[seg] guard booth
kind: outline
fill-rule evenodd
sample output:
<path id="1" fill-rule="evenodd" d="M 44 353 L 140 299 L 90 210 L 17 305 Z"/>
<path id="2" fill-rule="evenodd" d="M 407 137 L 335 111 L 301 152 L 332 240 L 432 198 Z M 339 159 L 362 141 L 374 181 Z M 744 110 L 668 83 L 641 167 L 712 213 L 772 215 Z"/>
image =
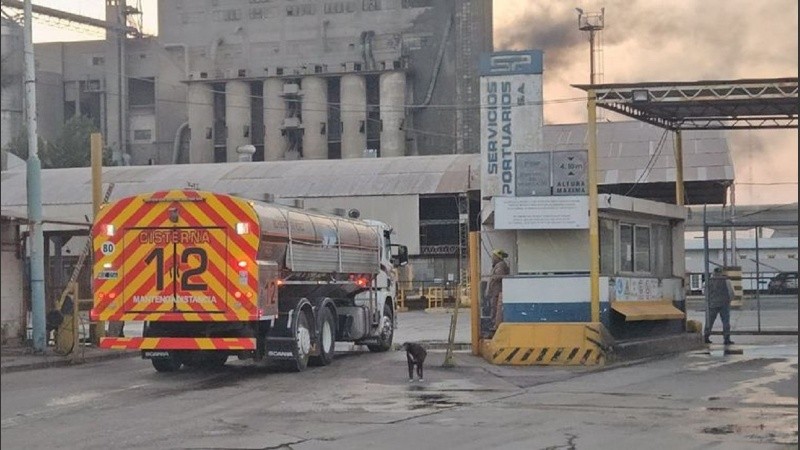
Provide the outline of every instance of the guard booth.
<path id="1" fill-rule="evenodd" d="M 495 364 L 529 365 L 538 364 L 581 365 L 604 364 L 615 340 L 683 334 L 686 328 L 683 235 L 686 212 L 681 191 L 669 199 L 681 198 L 677 205 L 610 193 L 598 195 L 597 134 L 593 103 L 590 98 L 587 142 L 567 148 L 547 144 L 543 138 L 542 80 L 544 55 L 539 50 L 500 52 L 481 55 L 481 104 L 487 105 L 482 110 L 481 135 L 481 274 L 486 281 L 491 270 L 490 251 L 499 248 L 507 250 L 511 275 L 503 278 L 503 320 L 491 336 L 473 331 L 473 351 Z"/>
<path id="2" fill-rule="evenodd" d="M 686 214 L 685 207 L 611 194 L 603 194 L 598 197 L 600 250 L 600 275 L 599 279 L 600 321 L 592 323 L 588 249 L 589 237 L 585 216 L 587 197 L 531 197 L 495 198 L 494 231 L 484 233 L 493 242 L 502 243 L 509 249 L 512 274 L 503 280 L 503 321 L 491 339 L 484 342 L 481 354 L 495 364 L 602 364 L 611 341 L 680 334 L 686 332 L 683 233 Z M 484 260 L 484 268 L 492 264 Z"/>

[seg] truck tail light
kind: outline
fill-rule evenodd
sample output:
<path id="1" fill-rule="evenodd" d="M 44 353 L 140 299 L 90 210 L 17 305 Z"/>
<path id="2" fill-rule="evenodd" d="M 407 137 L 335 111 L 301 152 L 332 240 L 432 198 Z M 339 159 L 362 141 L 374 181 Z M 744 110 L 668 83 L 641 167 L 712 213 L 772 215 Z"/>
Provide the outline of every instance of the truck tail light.
<path id="1" fill-rule="evenodd" d="M 95 309 L 93 307 L 90 311 L 89 318 L 90 316 L 90 321 L 96 321 L 99 319 L 99 315 Z"/>
<path id="2" fill-rule="evenodd" d="M 115 232 L 115 228 L 113 224 L 106 224 L 103 226 L 103 230 L 106 236 L 110 236 L 108 237 L 114 236 Z"/>

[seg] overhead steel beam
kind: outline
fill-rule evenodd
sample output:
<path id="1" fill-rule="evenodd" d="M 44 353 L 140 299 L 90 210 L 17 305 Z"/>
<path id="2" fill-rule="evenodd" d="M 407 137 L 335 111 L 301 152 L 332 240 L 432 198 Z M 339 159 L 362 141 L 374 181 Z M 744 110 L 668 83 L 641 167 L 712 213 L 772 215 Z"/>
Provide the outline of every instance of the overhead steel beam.
<path id="1" fill-rule="evenodd" d="M 777 78 L 771 79 L 659 83 L 609 84 L 591 86 L 575 85 L 583 90 L 594 89 L 597 94 L 597 106 L 663 128 L 674 130 L 786 128 L 798 128 L 798 78 Z"/>
<path id="2" fill-rule="evenodd" d="M 98 28 L 104 29 L 137 37 L 141 37 L 142 33 L 134 27 L 126 26 L 122 26 L 102 20 L 84 16 L 59 10 L 42 6 L 32 5 L 32 9 L 33 13 L 81 24 Z M 14 9 L 23 10 L 25 4 L 21 1 L 15 0 L 1 0 L 0 6 L 2 6 Z"/>

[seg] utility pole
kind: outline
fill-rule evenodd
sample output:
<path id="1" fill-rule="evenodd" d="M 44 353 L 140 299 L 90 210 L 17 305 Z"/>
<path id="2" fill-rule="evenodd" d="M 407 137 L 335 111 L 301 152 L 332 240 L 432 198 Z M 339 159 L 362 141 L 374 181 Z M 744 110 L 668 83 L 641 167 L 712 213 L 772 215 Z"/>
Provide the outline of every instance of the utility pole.
<path id="1" fill-rule="evenodd" d="M 37 125 L 35 79 L 35 65 L 32 38 L 32 7 L 31 0 L 24 0 L 24 63 L 25 106 L 28 144 L 27 175 L 27 194 L 28 216 L 31 240 L 30 261 L 31 306 L 33 347 L 36 352 L 43 352 L 47 345 L 46 333 L 44 287 L 44 246 L 42 224 L 41 185 L 41 163 L 38 153 Z"/>

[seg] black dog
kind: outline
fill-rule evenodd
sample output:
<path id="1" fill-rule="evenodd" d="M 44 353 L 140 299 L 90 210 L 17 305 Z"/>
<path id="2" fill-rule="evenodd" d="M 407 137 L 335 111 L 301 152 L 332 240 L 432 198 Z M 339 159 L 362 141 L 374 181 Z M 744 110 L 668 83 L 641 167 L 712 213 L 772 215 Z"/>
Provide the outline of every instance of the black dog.
<path id="1" fill-rule="evenodd" d="M 416 343 L 404 342 L 403 347 L 406 351 L 408 365 L 409 381 L 413 381 L 414 367 L 416 364 L 417 374 L 421 383 L 423 380 L 423 366 L 427 353 L 425 349 L 419 344 Z"/>

